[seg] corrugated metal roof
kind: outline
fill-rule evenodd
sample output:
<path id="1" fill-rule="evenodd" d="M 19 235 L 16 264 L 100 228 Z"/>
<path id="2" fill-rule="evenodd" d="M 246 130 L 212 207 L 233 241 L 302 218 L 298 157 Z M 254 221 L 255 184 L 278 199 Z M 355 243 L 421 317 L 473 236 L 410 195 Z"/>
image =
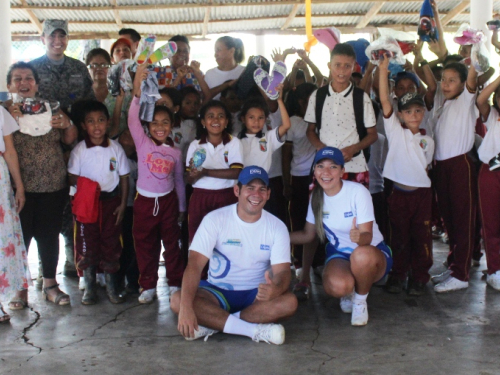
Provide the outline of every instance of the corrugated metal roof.
<path id="1" fill-rule="evenodd" d="M 117 0 L 119 17 L 124 26 L 136 28 L 142 34 L 153 33 L 164 35 L 180 34 L 193 35 L 202 35 L 204 21 L 206 6 L 212 4 L 207 31 L 209 33 L 225 33 L 233 31 L 242 31 L 279 30 L 294 7 L 290 0 Z M 50 17 L 70 20 L 70 33 L 109 33 L 114 36 L 119 29 L 109 0 L 26 0 L 27 4 L 38 8 L 31 10 L 40 21 Z M 374 1 L 346 2 L 327 2 L 317 3 L 313 0 L 312 6 L 313 18 L 313 27 L 337 26 L 342 27 L 355 27 L 376 2 Z M 421 1 L 388 1 L 383 5 L 378 14 L 372 17 L 368 26 L 399 25 L 408 25 L 412 27 L 418 23 Z M 29 34 L 38 35 L 38 31 L 30 21 L 26 11 L 18 8 L 11 10 L 12 30 L 14 34 Z M 289 25 L 290 29 L 305 27 L 305 6 L 300 3 L 295 17 Z M 461 0 L 439 0 L 440 13 L 444 15 L 461 3 Z M 448 25 L 453 26 L 469 21 L 468 6 L 462 14 L 457 15 Z M 494 0 L 494 12 L 500 12 L 500 0 Z M 11 6 L 22 6 L 22 0 L 10 0 Z M 156 7 L 152 9 L 143 9 L 149 6 Z"/>

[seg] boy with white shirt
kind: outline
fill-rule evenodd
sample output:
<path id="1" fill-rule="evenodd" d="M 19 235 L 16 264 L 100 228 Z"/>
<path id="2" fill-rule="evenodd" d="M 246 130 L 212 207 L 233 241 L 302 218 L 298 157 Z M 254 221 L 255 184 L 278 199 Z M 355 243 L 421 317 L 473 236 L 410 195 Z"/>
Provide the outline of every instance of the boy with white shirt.
<path id="1" fill-rule="evenodd" d="M 432 265 L 431 209 L 432 199 L 431 181 L 427 174 L 427 167 L 432 162 L 434 151 L 434 142 L 432 138 L 421 134 L 419 128 L 424 119 L 425 111 L 424 99 L 416 93 L 407 93 L 400 98 L 398 104 L 398 115 L 394 112 L 389 95 L 388 78 L 388 69 L 389 59 L 385 56 L 380 64 L 379 89 L 384 118 L 384 125 L 389 144 L 389 149 L 384 169 L 383 176 L 393 181 L 394 185 L 388 201 L 390 228 L 390 236 L 389 240 L 393 253 L 394 263 L 385 289 L 391 293 L 401 293 L 406 277 L 410 277 L 407 290 L 410 295 L 422 295 L 425 289 L 425 285 L 430 279 L 429 270 Z M 402 118 L 403 125 L 398 118 Z"/>

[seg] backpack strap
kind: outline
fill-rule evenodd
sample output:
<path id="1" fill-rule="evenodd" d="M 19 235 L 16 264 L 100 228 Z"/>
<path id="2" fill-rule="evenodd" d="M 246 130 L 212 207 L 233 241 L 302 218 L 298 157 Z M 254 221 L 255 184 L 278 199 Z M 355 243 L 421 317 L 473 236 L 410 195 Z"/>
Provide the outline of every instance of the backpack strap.
<path id="1" fill-rule="evenodd" d="M 323 108 L 327 95 L 330 96 L 329 91 L 328 85 L 327 85 L 318 89 L 316 95 L 316 105 L 315 109 L 316 125 L 316 130 L 319 137 L 321 127 L 322 113 Z"/>
<path id="2" fill-rule="evenodd" d="M 353 95 L 353 105 L 355 118 L 356 126 L 360 141 L 367 136 L 368 133 L 364 123 L 364 90 L 354 86 Z M 367 163 L 370 157 L 370 146 L 362 150 Z"/>

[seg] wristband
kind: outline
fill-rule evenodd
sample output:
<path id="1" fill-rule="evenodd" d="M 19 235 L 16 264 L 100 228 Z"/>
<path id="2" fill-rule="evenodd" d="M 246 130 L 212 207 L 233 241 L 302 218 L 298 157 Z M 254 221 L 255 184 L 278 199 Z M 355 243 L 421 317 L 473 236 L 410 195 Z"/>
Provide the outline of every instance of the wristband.
<path id="1" fill-rule="evenodd" d="M 422 60 L 419 65 L 421 67 L 426 66 L 424 65 L 428 65 L 428 61 L 426 60 Z"/>

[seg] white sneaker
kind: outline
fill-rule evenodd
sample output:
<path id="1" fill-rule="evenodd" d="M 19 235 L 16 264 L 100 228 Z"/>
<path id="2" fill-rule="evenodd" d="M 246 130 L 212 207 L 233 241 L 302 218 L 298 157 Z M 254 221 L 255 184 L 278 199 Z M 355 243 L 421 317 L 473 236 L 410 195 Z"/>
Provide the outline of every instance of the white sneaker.
<path id="1" fill-rule="evenodd" d="M 80 277 L 79 280 L 79 290 L 85 290 L 85 281 L 84 277 Z"/>
<path id="2" fill-rule="evenodd" d="M 340 298 L 340 304 L 341 310 L 345 313 L 352 313 L 353 309 L 353 304 L 354 290 L 352 293 L 346 296 Z"/>
<path id="3" fill-rule="evenodd" d="M 104 288 L 106 287 L 105 273 L 97 273 L 96 276 L 96 281 L 98 285 Z"/>
<path id="4" fill-rule="evenodd" d="M 448 269 L 442 273 L 431 277 L 431 281 L 435 284 L 438 284 L 446 280 L 451 274 L 451 270 Z"/>
<path id="5" fill-rule="evenodd" d="M 169 286 L 169 294 L 170 296 L 177 292 L 181 290 L 181 287 L 173 286 Z"/>
<path id="6" fill-rule="evenodd" d="M 496 290 L 500 291 L 500 271 L 498 271 L 493 274 L 489 275 L 486 276 L 486 281 L 488 285 L 489 285 Z"/>
<path id="7" fill-rule="evenodd" d="M 148 304 L 153 302 L 157 297 L 156 292 L 156 288 L 151 288 L 153 289 L 143 290 L 138 298 L 139 303 L 144 304 Z"/>
<path id="8" fill-rule="evenodd" d="M 200 325 L 198 325 L 198 330 L 194 330 L 195 337 L 193 338 L 188 337 L 184 338 L 188 341 L 191 341 L 204 337 L 204 341 L 207 341 L 210 336 L 214 334 L 220 332 Z"/>
<path id="9" fill-rule="evenodd" d="M 361 302 L 353 302 L 352 305 L 352 310 L 351 325 L 356 326 L 363 326 L 367 324 L 368 320 L 368 313 L 367 304 L 366 300 Z"/>
<path id="10" fill-rule="evenodd" d="M 297 268 L 295 271 L 295 275 L 298 280 L 300 280 L 303 272 L 303 269 L 301 268 Z"/>
<path id="11" fill-rule="evenodd" d="M 459 280 L 454 277 L 450 275 L 446 280 L 434 286 L 434 291 L 438 293 L 442 293 L 454 291 L 462 289 L 468 288 L 469 284 L 468 282 Z"/>
<path id="12" fill-rule="evenodd" d="M 258 324 L 256 331 L 253 338 L 252 337 L 253 341 L 258 342 L 263 341 L 270 344 L 280 345 L 284 343 L 285 339 L 285 331 L 283 326 L 279 324 Z"/>

